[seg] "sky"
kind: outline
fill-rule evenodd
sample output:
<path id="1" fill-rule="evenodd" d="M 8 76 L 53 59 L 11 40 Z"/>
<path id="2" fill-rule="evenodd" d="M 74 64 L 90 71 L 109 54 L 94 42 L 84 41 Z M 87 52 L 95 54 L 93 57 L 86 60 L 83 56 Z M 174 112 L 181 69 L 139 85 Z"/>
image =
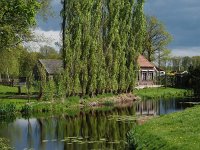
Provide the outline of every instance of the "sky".
<path id="1" fill-rule="evenodd" d="M 168 48 L 172 50 L 172 55 L 177 56 L 191 56 L 200 55 L 200 14 L 199 16 L 200 8 L 200 0 L 146 0 L 145 6 L 144 8 L 147 15 L 153 16 L 157 17 L 160 21 L 164 23 L 166 29 L 173 37 L 173 41 L 169 44 Z M 61 41 L 60 34 L 60 29 L 61 19 L 59 15 L 61 8 L 60 0 L 53 0 L 52 5 L 52 9 L 55 11 L 54 16 L 47 21 L 46 22 L 42 21 L 39 17 L 37 18 L 38 22 L 38 26 L 35 30 L 35 35 L 41 35 L 50 40 L 40 42 L 36 49 L 42 45 L 47 44 L 58 49 L 54 43 Z"/>

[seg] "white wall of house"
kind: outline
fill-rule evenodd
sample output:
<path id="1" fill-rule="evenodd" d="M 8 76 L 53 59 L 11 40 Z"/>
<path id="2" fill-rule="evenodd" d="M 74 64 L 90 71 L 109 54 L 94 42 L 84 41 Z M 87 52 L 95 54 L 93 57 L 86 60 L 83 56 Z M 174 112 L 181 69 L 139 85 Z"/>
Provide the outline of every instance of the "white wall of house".
<path id="1" fill-rule="evenodd" d="M 156 73 L 157 73 L 155 68 L 143 68 L 140 70 L 139 71 L 138 84 L 141 85 L 139 84 L 146 85 L 150 85 L 154 84 L 154 81 L 156 77 Z"/>

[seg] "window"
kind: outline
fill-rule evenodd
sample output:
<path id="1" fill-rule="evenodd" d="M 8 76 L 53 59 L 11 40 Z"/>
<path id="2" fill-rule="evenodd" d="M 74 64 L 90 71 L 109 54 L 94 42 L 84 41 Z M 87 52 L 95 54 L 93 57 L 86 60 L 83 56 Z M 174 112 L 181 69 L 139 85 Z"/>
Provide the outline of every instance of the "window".
<path id="1" fill-rule="evenodd" d="M 147 80 L 147 72 L 142 72 L 142 80 L 145 81 Z"/>
<path id="2" fill-rule="evenodd" d="M 153 80 L 153 72 L 149 72 L 149 80 Z"/>

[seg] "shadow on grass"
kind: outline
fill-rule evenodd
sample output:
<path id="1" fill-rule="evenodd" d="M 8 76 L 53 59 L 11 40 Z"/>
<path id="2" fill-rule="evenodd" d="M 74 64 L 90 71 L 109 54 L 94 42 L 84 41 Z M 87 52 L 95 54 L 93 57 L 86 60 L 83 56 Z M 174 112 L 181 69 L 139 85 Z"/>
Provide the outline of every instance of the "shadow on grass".
<path id="1" fill-rule="evenodd" d="M 33 93 L 30 97 L 25 93 L 17 94 L 19 93 L 12 92 L 8 92 L 4 93 L 0 92 L 0 100 L 11 99 L 22 99 L 27 100 L 28 99 L 33 100 L 37 99 L 39 94 L 37 93 Z"/>

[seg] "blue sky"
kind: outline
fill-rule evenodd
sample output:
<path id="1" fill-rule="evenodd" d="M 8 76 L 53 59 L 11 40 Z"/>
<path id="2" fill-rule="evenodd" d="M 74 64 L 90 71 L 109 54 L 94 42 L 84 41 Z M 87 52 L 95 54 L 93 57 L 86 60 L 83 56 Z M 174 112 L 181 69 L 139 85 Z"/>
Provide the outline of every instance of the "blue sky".
<path id="1" fill-rule="evenodd" d="M 145 14 L 156 16 L 160 21 L 164 23 L 167 30 L 173 36 L 173 40 L 169 46 L 172 51 L 172 54 L 178 56 L 189 56 L 200 55 L 200 14 L 199 16 L 200 8 L 200 0 L 146 0 L 145 7 Z M 49 45 L 54 46 L 54 42 L 60 41 L 60 26 L 61 20 L 59 14 L 61 9 L 60 0 L 53 0 L 52 7 L 55 12 L 55 17 L 51 18 L 46 22 L 41 21 L 38 17 L 38 26 L 35 30 L 36 35 L 42 35 L 50 39 L 48 43 Z"/>

